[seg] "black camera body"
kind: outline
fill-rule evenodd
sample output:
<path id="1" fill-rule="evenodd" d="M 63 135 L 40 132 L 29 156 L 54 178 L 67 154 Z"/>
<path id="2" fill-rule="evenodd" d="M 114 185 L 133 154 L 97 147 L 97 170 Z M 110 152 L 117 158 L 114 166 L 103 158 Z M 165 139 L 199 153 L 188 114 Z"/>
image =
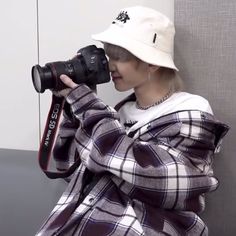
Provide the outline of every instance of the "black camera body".
<path id="1" fill-rule="evenodd" d="M 103 49 L 102 48 L 98 48 L 94 45 L 90 45 L 83 48 L 78 51 L 76 56 L 72 59 L 67 61 L 60 61 L 47 63 L 44 67 L 37 65 L 33 66 L 31 71 L 32 79 L 35 90 L 39 93 L 43 93 L 47 89 L 52 89 L 56 91 L 59 91 L 67 87 L 60 81 L 60 75 L 64 74 L 70 77 L 76 84 L 84 83 L 89 86 L 93 87 L 97 84 L 106 83 L 110 81 L 110 76 L 108 62 Z"/>

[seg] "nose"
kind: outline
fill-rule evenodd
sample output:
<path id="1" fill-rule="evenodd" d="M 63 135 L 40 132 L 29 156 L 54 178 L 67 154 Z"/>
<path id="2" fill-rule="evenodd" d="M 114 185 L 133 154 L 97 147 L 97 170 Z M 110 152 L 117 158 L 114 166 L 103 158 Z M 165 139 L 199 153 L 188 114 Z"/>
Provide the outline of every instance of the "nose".
<path id="1" fill-rule="evenodd" d="M 109 66 L 109 69 L 111 72 L 116 70 L 115 61 L 111 59 L 110 58 L 108 62 Z"/>

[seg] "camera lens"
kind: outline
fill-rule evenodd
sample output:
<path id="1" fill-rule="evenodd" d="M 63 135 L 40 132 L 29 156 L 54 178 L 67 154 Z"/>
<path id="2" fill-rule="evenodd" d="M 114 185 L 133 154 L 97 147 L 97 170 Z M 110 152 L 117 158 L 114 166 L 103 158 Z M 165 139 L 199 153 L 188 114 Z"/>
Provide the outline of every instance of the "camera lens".
<path id="1" fill-rule="evenodd" d="M 32 73 L 31 71 L 32 77 L 32 79 L 35 90 L 39 93 L 42 93 L 47 89 L 53 88 L 53 79 L 52 74 L 50 68 L 46 67 L 41 67 L 38 65 L 36 65 L 32 67 Z"/>

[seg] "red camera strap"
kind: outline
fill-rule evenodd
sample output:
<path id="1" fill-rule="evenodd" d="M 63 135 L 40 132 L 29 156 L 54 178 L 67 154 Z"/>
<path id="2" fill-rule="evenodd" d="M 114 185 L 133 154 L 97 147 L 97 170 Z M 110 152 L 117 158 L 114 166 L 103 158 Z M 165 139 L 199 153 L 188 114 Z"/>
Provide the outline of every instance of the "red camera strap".
<path id="1" fill-rule="evenodd" d="M 39 150 L 38 157 L 39 164 L 44 173 L 50 178 L 52 179 L 59 178 L 65 178 L 71 175 L 78 166 L 78 163 L 75 162 L 68 170 L 63 172 L 55 171 L 49 171 L 48 168 L 49 165 L 54 144 L 59 123 L 60 118 L 63 108 L 64 104 L 64 100 L 65 101 L 63 97 L 57 97 L 53 95 L 52 97 L 52 101 L 45 127 Z"/>

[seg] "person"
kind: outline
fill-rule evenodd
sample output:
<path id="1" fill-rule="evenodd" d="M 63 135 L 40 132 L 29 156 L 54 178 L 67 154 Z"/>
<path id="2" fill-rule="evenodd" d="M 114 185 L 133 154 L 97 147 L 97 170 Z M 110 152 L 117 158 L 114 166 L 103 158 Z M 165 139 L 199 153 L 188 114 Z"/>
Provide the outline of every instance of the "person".
<path id="1" fill-rule="evenodd" d="M 141 6 L 133 6 L 121 10 L 108 29 L 101 33 L 93 35 L 94 39 L 103 43 L 105 51 L 109 59 L 109 68 L 115 88 L 119 91 L 126 91 L 133 89 L 133 93 L 118 104 L 115 109 L 107 105 L 86 84 L 77 84 L 65 75 L 61 75 L 61 81 L 69 88 L 61 92 L 65 99 L 64 115 L 54 149 L 54 154 L 58 169 L 62 170 L 67 169 L 75 162 L 79 160 L 79 165 L 73 174 L 67 188 L 50 215 L 36 235 L 68 235 L 99 236 L 146 235 L 150 236 L 159 235 L 208 235 L 208 228 L 199 215 L 205 208 L 205 194 L 215 190 L 219 184 L 213 173 L 212 166 L 214 155 L 228 129 L 227 125 L 217 120 L 214 115 L 208 101 L 203 97 L 188 93 L 183 91 L 181 79 L 178 75 L 178 70 L 173 61 L 173 46 L 175 30 L 173 23 L 164 15 L 156 10 Z"/>

